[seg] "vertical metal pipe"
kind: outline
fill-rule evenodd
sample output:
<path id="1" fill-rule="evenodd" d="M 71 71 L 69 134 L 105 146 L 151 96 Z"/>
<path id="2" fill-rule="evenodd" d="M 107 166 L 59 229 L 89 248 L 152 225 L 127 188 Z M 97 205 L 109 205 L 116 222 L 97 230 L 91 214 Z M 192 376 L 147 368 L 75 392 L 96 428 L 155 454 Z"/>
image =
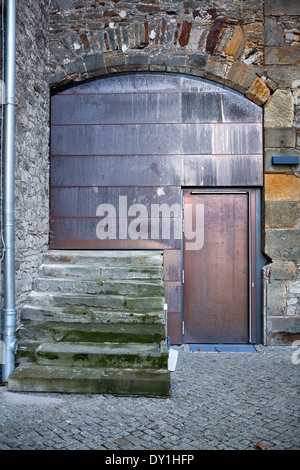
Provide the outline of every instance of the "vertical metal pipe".
<path id="1" fill-rule="evenodd" d="M 3 211 L 4 225 L 3 229 L 4 235 L 4 298 L 3 321 L 4 363 L 2 366 L 2 381 L 7 382 L 9 375 L 13 372 L 15 365 L 16 339 L 15 335 L 17 314 L 15 306 L 15 264 L 14 241 L 15 234 L 14 211 L 14 177 L 15 155 L 15 67 L 16 45 L 16 0 L 5 0 L 5 7 L 6 18 L 5 25 L 5 73 L 6 97 L 4 123 L 4 173 L 3 177 L 4 187 L 4 202 Z"/>

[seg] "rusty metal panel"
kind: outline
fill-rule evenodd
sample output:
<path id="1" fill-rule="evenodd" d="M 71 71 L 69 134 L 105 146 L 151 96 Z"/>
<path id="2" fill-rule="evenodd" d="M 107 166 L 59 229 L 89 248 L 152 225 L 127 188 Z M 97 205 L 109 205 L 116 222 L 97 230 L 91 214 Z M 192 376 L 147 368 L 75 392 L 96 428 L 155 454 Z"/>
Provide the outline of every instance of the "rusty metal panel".
<path id="1" fill-rule="evenodd" d="M 121 212 L 123 216 L 134 204 L 143 204 L 149 215 L 153 212 L 156 207 L 151 207 L 151 205 L 159 205 L 168 204 L 171 209 L 174 204 L 181 208 L 181 189 L 178 187 L 165 187 L 162 192 L 159 188 L 145 187 L 141 189 L 137 186 L 119 187 L 107 187 L 95 186 L 91 187 L 52 187 L 51 211 L 54 218 L 74 217 L 95 217 L 99 205 L 109 203 L 114 207 L 118 216 Z M 170 216 L 173 217 L 173 212 L 170 210 Z M 169 212 L 165 211 L 166 215 Z"/>
<path id="2" fill-rule="evenodd" d="M 252 186 L 256 184 L 263 185 L 263 162 L 260 154 L 253 155 L 249 154 L 247 155 L 197 155 L 186 158 L 184 157 L 182 168 L 182 186 L 188 186 Z"/>
<path id="3" fill-rule="evenodd" d="M 167 281 L 181 281 L 181 250 L 167 250 L 164 254 L 163 262 L 164 268 L 164 280 Z"/>
<path id="4" fill-rule="evenodd" d="M 184 341 L 192 343 L 243 343 L 248 342 L 249 336 L 249 249 L 248 242 L 249 238 L 248 209 L 248 194 L 220 194 L 193 194 L 189 191 L 184 193 L 184 216 L 186 225 L 187 208 L 192 206 L 194 214 L 196 213 L 196 205 L 204 206 L 204 219 L 198 222 L 203 224 L 204 235 L 203 244 L 199 249 L 188 249 L 186 235 L 184 241 Z M 194 228 L 198 221 L 194 219 Z"/>
<path id="5" fill-rule="evenodd" d="M 106 125 L 70 125 L 52 126 L 51 137 L 52 155 L 121 155 L 125 156 L 136 155 L 163 155 L 216 154 L 220 155 L 233 154 L 260 154 L 262 150 L 262 144 L 261 125 L 256 123 L 250 123 L 246 125 L 238 123 L 234 124 L 195 123 L 181 124 L 174 124 L 166 123 L 162 125 L 148 123 L 150 124 Z"/>
<path id="6" fill-rule="evenodd" d="M 120 124 L 177 123 L 181 121 L 181 93 L 113 93 L 111 94 L 89 94 L 57 95 L 53 97 L 52 102 L 51 113 L 52 121 L 59 125 L 83 125 L 106 124 Z"/>
<path id="7" fill-rule="evenodd" d="M 51 162 L 51 175 L 52 186 L 97 186 L 101 187 L 110 186 L 115 186 L 119 187 L 128 186 L 156 187 L 173 186 L 180 186 L 181 159 L 174 155 L 164 156 L 165 155 L 138 156 L 134 155 L 130 156 L 122 156 L 71 156 L 67 158 L 66 156 L 53 156 Z"/>
<path id="8" fill-rule="evenodd" d="M 261 122 L 261 114 L 259 108 L 255 107 L 249 116 L 249 102 L 233 96 L 218 92 L 204 92 L 200 93 L 190 92 L 182 92 L 178 91 L 171 93 L 164 92 L 158 93 L 128 93 L 95 94 L 59 94 L 52 97 L 51 118 L 56 125 L 84 125 L 107 124 L 190 123 L 204 123 Z"/>
<path id="9" fill-rule="evenodd" d="M 69 247 L 110 248 L 160 247 L 179 248 L 179 240 L 156 239 L 130 240 L 99 240 L 95 234 L 99 220 L 95 212 L 100 204 L 117 204 L 119 196 L 127 196 L 129 204 L 139 203 L 148 206 L 153 203 L 180 204 L 178 195 L 181 186 L 236 186 L 241 185 L 262 186 L 262 112 L 260 108 L 232 90 L 205 80 L 179 75 L 156 73 L 132 73 L 101 78 L 77 85 L 54 95 L 51 102 L 51 247 L 58 247 Z"/>
<path id="10" fill-rule="evenodd" d="M 178 239 L 161 237 L 160 239 L 155 239 L 150 237 L 151 227 L 149 219 L 140 220 L 143 226 L 148 222 L 148 238 L 134 238 L 134 234 L 130 236 L 130 233 L 126 239 L 112 238 L 101 239 L 97 237 L 97 227 L 99 223 L 99 218 L 62 218 L 58 219 L 52 218 L 50 226 L 50 244 L 52 249 L 128 249 L 132 250 L 141 249 L 180 249 L 182 240 Z M 116 219 L 116 233 L 118 234 L 121 220 Z M 127 219 L 127 227 L 134 220 L 132 219 Z M 111 221 L 106 221 L 115 224 L 115 220 Z M 138 227 L 136 232 L 138 235 Z"/>

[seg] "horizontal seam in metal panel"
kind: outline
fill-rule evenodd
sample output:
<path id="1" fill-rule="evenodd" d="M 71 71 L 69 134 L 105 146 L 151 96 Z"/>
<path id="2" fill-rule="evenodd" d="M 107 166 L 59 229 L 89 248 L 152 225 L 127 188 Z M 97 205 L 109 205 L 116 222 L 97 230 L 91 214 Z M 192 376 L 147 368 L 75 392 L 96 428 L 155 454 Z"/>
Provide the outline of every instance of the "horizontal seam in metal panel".
<path id="1" fill-rule="evenodd" d="M 71 97 L 82 96 L 90 96 L 105 95 L 109 96 L 114 95 L 150 95 L 173 94 L 178 94 L 176 95 L 185 94 L 210 94 L 215 95 L 230 96 L 231 93 L 225 92 L 205 91 L 149 91 L 117 92 L 111 91 L 113 92 L 98 92 L 84 93 L 86 92 L 78 93 L 64 93 L 66 92 L 56 94 L 51 98 L 57 97 L 61 98 L 62 97 L 68 97 L 73 96 Z"/>
<path id="2" fill-rule="evenodd" d="M 78 155 L 62 154 L 51 155 L 51 158 L 74 158 L 89 157 L 94 158 L 98 157 L 103 158 L 103 157 L 107 158 L 116 157 L 155 157 L 174 157 L 187 156 L 196 157 L 194 156 L 205 157 L 209 156 L 211 157 L 215 157 L 219 156 L 222 157 L 243 156 L 248 157 L 253 156 L 253 157 L 257 156 L 261 156 L 264 154 L 261 152 L 257 153 L 240 153 L 242 154 L 235 153 L 231 154 L 227 153 L 221 154 L 214 154 L 210 153 L 204 154 L 193 154 L 189 153 L 185 154 L 173 154 L 175 153 L 167 154 L 153 154 L 155 153 L 149 154 L 113 154 L 109 155 L 105 154 L 101 155 L 102 154 L 82 154 Z"/>
<path id="3" fill-rule="evenodd" d="M 180 183 L 177 185 L 170 185 L 166 184 L 160 185 L 159 184 L 155 185 L 140 185 L 140 186 L 136 184 L 134 185 L 121 185 L 123 186 L 117 185 L 103 185 L 99 186 L 93 185 L 94 186 L 88 185 L 83 185 L 85 186 L 77 185 L 51 185 L 51 189 L 64 188 L 89 188 L 95 190 L 95 189 L 108 188 L 152 188 L 157 189 L 157 187 L 159 187 L 178 188 L 180 187 Z"/>
<path id="4" fill-rule="evenodd" d="M 99 218 L 104 216 L 52 216 L 51 219 L 54 220 L 94 220 L 99 221 Z M 112 217 L 105 216 L 105 220 L 106 219 L 110 219 L 118 221 L 121 219 L 131 220 L 135 220 L 137 218 L 133 216 L 122 217 L 124 218 L 116 217 L 112 216 Z M 165 217 L 151 217 L 151 220 L 148 221 L 150 225 L 152 219 L 153 220 L 172 219 L 182 220 L 181 219 L 181 217 L 167 216 Z M 148 220 L 148 217 L 143 217 L 139 216 L 138 218 Z"/>
<path id="5" fill-rule="evenodd" d="M 134 122 L 130 123 L 84 123 L 69 124 L 71 123 L 58 124 L 52 123 L 50 127 L 88 127 L 86 126 L 94 127 L 99 126 L 97 127 L 103 126 L 107 127 L 112 126 L 138 126 L 155 125 L 159 126 L 166 125 L 182 126 L 187 125 L 202 125 L 221 126 L 219 125 L 227 126 L 231 126 L 242 125 L 246 127 L 250 124 L 257 125 L 262 123 L 258 121 L 234 122 L 210 122 L 204 121 L 206 122 L 179 122 L 181 123 L 175 122 L 152 122 L 138 123 Z"/>

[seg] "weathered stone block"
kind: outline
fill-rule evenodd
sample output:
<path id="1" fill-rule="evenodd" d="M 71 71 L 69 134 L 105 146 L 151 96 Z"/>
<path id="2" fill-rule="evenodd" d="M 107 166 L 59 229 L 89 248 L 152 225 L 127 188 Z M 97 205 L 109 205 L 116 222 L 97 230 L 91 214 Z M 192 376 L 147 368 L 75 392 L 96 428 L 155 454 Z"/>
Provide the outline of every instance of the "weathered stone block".
<path id="1" fill-rule="evenodd" d="M 277 260 L 295 260 L 299 259 L 300 255 L 300 247 L 299 243 L 300 235 L 300 230 L 286 229 L 288 230 L 280 229 L 270 229 L 266 228 L 265 231 L 265 253 L 271 258 Z"/>
<path id="2" fill-rule="evenodd" d="M 248 66 L 241 62 L 235 61 L 231 67 L 227 78 L 231 86 L 235 89 L 243 93 L 246 92 L 256 77 L 255 71 L 250 70 Z"/>
<path id="3" fill-rule="evenodd" d="M 235 56 L 235 55 L 241 46 L 242 42 L 243 42 L 244 36 L 242 28 L 240 26 L 236 26 L 235 28 L 232 36 L 225 51 L 225 54 L 231 56 Z"/>
<path id="4" fill-rule="evenodd" d="M 87 71 L 91 77 L 92 76 L 99 74 L 97 73 L 102 73 L 105 69 L 103 54 L 98 54 L 94 55 L 87 55 L 83 57 L 83 61 Z"/>
<path id="5" fill-rule="evenodd" d="M 272 156 L 298 156 L 300 159 L 300 151 L 294 148 L 266 148 L 265 151 L 265 157 L 264 164 L 265 172 L 270 173 L 268 172 L 277 173 L 292 173 L 295 169 L 295 165 L 273 165 L 272 160 Z"/>
<path id="6" fill-rule="evenodd" d="M 284 32 L 282 26 L 278 22 L 276 18 L 274 17 L 266 17 L 265 20 L 265 46 L 280 46 L 284 44 L 285 43 Z"/>
<path id="7" fill-rule="evenodd" d="M 246 97 L 254 102 L 259 105 L 261 105 L 265 103 L 269 97 L 270 93 L 270 89 L 263 81 L 260 77 L 256 76 L 252 83 L 251 84 L 245 95 Z"/>
<path id="8" fill-rule="evenodd" d="M 281 16 L 282 15 L 300 15 L 300 5 L 298 0 L 265 0 L 264 4 L 265 6 L 265 15 Z"/>
<path id="9" fill-rule="evenodd" d="M 287 300 L 287 304 L 286 315 L 290 317 L 295 316 L 299 316 L 300 312 L 300 299 L 298 299 L 295 297 L 292 298 Z"/>
<path id="10" fill-rule="evenodd" d="M 223 26 L 223 19 L 221 18 L 217 18 L 211 27 L 207 37 L 206 46 L 206 52 L 209 53 L 213 53 L 218 42 Z"/>
<path id="11" fill-rule="evenodd" d="M 293 175 L 273 174 L 265 174 L 265 201 L 299 201 L 300 183 L 300 179 Z"/>
<path id="12" fill-rule="evenodd" d="M 265 228 L 296 228 L 300 222 L 300 202 L 292 202 L 282 201 L 270 202 L 268 200 L 265 204 Z"/>
<path id="13" fill-rule="evenodd" d="M 289 286 L 289 293 L 292 294 L 298 294 L 299 296 L 300 292 L 300 280 L 296 280 L 298 281 L 291 282 Z"/>
<path id="14" fill-rule="evenodd" d="M 129 68 L 133 67 L 135 71 L 136 70 L 147 70 L 148 68 L 148 66 L 149 58 L 147 54 L 143 54 L 139 53 L 140 54 L 128 55 L 127 60 L 127 67 Z"/>
<path id="15" fill-rule="evenodd" d="M 288 68 L 288 74 L 286 66 L 282 65 L 270 65 L 272 66 L 268 66 L 268 77 L 274 80 L 278 85 L 278 87 L 283 88 L 287 88 L 291 87 L 294 81 L 299 79 L 299 67 L 294 65 L 290 65 Z"/>
<path id="16" fill-rule="evenodd" d="M 205 67 L 207 58 L 207 56 L 202 54 L 191 54 L 189 57 L 189 59 L 188 64 L 193 67 L 198 67 L 202 68 Z"/>
<path id="17" fill-rule="evenodd" d="M 105 65 L 105 69 L 109 72 L 120 71 L 126 70 L 127 65 L 126 64 L 126 56 L 123 54 L 113 54 L 107 53 L 109 54 L 104 54 L 103 57 Z"/>
<path id="18" fill-rule="evenodd" d="M 56 8 L 60 10 L 66 10 L 71 8 L 71 0 L 56 0 L 52 2 L 52 8 Z"/>
<path id="19" fill-rule="evenodd" d="M 290 261 L 276 261 L 270 265 L 269 269 L 271 273 L 271 285 L 273 280 L 284 280 L 295 279 L 296 277 L 296 266 L 294 262 Z"/>
<path id="20" fill-rule="evenodd" d="M 286 310 L 287 294 L 287 289 L 288 285 L 286 281 L 273 281 L 273 283 L 271 279 L 271 283 L 267 287 L 268 292 L 267 293 L 267 314 L 271 316 L 283 316 Z"/>
<path id="21" fill-rule="evenodd" d="M 179 43 L 181 47 L 185 47 L 188 43 L 189 42 L 190 34 L 192 26 L 192 23 L 188 22 L 183 22 L 180 36 L 179 37 Z"/>
<path id="22" fill-rule="evenodd" d="M 277 89 L 274 93 L 269 99 L 264 108 L 264 121 L 265 127 L 292 127 L 293 123 L 294 115 L 294 107 L 293 96 L 291 92 L 287 90 L 281 90 Z M 266 146 L 272 146 L 270 145 L 266 144 Z"/>
<path id="23" fill-rule="evenodd" d="M 225 84 L 227 80 L 228 73 L 230 69 L 230 66 L 226 61 L 222 60 L 208 60 L 206 66 L 207 77 L 216 80 L 216 76 L 218 78 L 218 82 Z"/>
<path id="24" fill-rule="evenodd" d="M 272 346 L 279 345 L 289 345 L 293 343 L 293 341 L 300 339 L 300 317 L 285 317 L 269 317 L 267 321 L 267 344 Z"/>
<path id="25" fill-rule="evenodd" d="M 296 132 L 295 128 L 289 127 L 265 127 L 264 132 L 264 137 L 265 147 L 281 148 L 290 147 L 294 147 L 296 143 Z"/>
<path id="26" fill-rule="evenodd" d="M 77 61 L 73 62 L 69 62 L 65 67 L 65 71 L 67 75 L 77 74 L 86 72 L 86 68 L 84 63 L 82 59 L 78 59 Z"/>
<path id="27" fill-rule="evenodd" d="M 293 46 L 281 46 L 279 47 L 275 46 L 265 47 L 265 65 L 272 65 L 276 64 L 283 65 L 300 65 L 300 47 L 297 45 Z"/>

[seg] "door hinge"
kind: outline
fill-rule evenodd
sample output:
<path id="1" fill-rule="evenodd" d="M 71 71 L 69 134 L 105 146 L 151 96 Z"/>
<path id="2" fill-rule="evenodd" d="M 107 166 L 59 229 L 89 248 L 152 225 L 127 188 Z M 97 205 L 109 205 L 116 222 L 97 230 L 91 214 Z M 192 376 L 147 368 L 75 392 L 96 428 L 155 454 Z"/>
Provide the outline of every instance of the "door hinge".
<path id="1" fill-rule="evenodd" d="M 184 321 L 182 321 L 182 334 L 184 334 Z"/>
<path id="2" fill-rule="evenodd" d="M 184 285 L 184 270 L 182 270 L 182 282 Z"/>

